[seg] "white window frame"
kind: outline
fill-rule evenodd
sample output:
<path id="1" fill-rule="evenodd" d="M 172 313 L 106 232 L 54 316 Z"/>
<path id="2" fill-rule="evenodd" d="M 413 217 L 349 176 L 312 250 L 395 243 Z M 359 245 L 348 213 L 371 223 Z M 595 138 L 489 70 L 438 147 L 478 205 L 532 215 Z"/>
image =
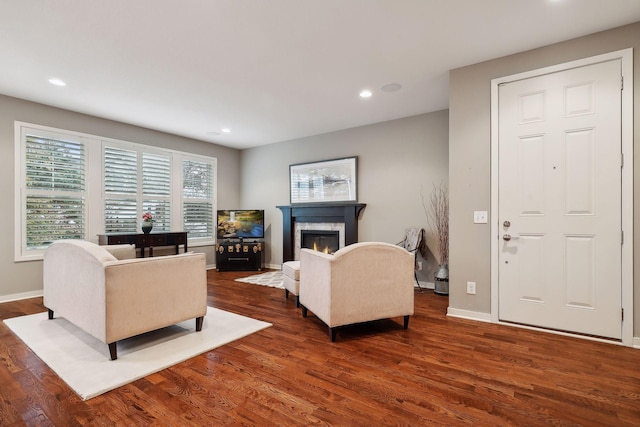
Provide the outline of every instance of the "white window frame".
<path id="1" fill-rule="evenodd" d="M 104 145 L 138 151 L 140 160 L 143 152 L 170 156 L 171 166 L 171 220 L 171 231 L 183 231 L 182 160 L 190 160 L 212 164 L 213 173 L 212 217 L 215 222 L 217 206 L 217 158 L 189 153 L 142 144 L 103 137 L 19 121 L 14 121 L 15 151 L 15 191 L 14 200 L 16 224 L 14 232 L 14 258 L 16 262 L 39 260 L 43 259 L 44 251 L 26 250 L 26 189 L 25 138 L 27 133 L 58 138 L 68 138 L 83 142 L 85 146 L 86 159 L 85 194 L 85 240 L 97 243 L 97 235 L 104 233 Z M 212 238 L 189 238 L 189 246 L 193 247 L 214 245 L 216 224 L 212 224 Z M 138 206 L 142 213 L 144 196 L 140 190 Z"/>

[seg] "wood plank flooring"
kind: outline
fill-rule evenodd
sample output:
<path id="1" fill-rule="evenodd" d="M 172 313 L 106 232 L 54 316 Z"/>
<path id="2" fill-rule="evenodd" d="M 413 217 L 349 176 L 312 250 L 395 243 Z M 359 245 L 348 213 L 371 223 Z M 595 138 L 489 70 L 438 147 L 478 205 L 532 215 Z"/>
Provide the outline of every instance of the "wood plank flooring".
<path id="1" fill-rule="evenodd" d="M 304 320 L 292 297 L 285 301 L 283 290 L 236 282 L 235 278 L 253 274 L 249 272 L 212 272 L 208 272 L 209 305 L 273 323 L 272 327 L 229 344 L 85 402 L 76 395 L 1 322 L 0 327 L 0 426 L 116 426 L 206 426 L 233 425 L 258 426 L 333 425 L 337 426 L 430 425 L 531 426 L 546 425 L 569 426 L 640 426 L 640 350 L 509 327 L 446 317 L 448 298 L 426 291 L 415 295 L 415 312 L 405 332 L 400 318 L 340 329 L 335 343 L 330 342 L 327 327 L 311 313 Z M 0 319 L 44 311 L 41 297 L 0 304 Z"/>

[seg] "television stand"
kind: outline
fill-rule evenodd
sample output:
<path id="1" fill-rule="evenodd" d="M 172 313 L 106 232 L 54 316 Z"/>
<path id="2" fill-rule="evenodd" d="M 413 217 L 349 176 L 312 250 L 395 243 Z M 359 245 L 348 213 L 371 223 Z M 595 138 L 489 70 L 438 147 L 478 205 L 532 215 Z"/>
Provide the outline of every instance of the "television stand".
<path id="1" fill-rule="evenodd" d="M 262 242 L 230 241 L 216 244 L 216 267 L 217 271 L 258 271 L 262 270 L 262 262 L 263 246 Z"/>

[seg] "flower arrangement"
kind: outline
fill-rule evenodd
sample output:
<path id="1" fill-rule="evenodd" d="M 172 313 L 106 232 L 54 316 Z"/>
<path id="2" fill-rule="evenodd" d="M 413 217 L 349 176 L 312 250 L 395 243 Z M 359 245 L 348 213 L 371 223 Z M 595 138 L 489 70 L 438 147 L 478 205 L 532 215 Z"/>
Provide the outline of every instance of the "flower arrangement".
<path id="1" fill-rule="evenodd" d="M 142 220 L 145 222 L 149 222 L 153 223 L 154 221 L 154 220 L 150 212 L 145 212 L 142 216 Z"/>

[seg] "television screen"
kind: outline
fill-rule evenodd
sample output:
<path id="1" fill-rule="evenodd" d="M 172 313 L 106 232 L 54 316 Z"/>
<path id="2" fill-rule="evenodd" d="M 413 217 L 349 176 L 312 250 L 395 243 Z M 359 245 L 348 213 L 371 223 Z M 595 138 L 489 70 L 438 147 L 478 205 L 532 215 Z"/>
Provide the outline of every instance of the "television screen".
<path id="1" fill-rule="evenodd" d="M 219 210 L 217 213 L 217 238 L 222 239 L 257 238 L 264 238 L 264 210 Z"/>

